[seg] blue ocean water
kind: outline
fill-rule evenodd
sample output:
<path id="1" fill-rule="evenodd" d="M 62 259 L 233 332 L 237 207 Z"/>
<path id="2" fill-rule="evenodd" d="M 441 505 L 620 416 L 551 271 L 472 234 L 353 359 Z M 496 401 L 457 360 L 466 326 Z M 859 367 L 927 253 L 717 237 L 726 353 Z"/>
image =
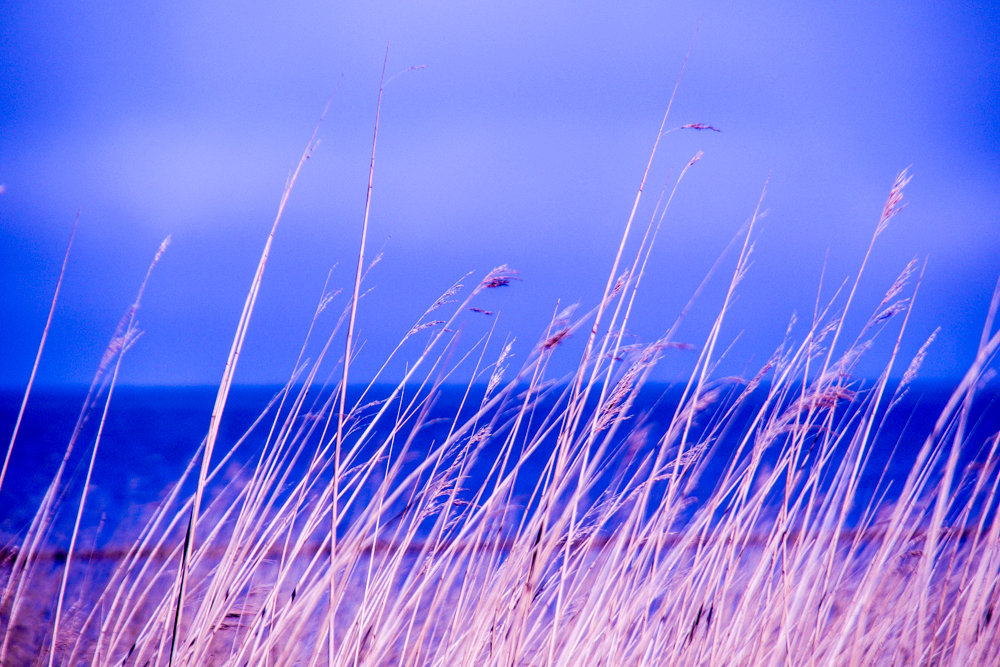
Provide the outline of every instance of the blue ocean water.
<path id="1" fill-rule="evenodd" d="M 138 516 L 138 509 L 158 500 L 182 474 L 207 431 L 216 391 L 214 387 L 116 387 L 104 425 L 85 513 L 85 525 L 100 526 L 98 545 L 125 533 Z M 0 536 L 5 544 L 24 533 L 63 457 L 86 394 L 86 387 L 36 388 L 31 397 L 12 453 L 7 477 L 0 492 Z M 949 385 L 926 383 L 913 385 L 900 403 L 884 417 L 861 485 L 871 489 L 888 487 L 888 498 L 899 492 L 918 450 L 951 393 Z M 220 451 L 244 435 L 281 387 L 234 387 L 220 428 Z M 983 444 L 1000 429 L 1000 391 L 980 391 L 969 415 L 969 431 L 960 466 L 967 467 L 984 457 Z M 634 406 L 632 422 L 649 428 L 649 441 L 655 441 L 677 406 L 681 388 L 659 385 L 645 386 Z M 413 449 L 419 453 L 444 440 L 466 388 L 445 386 L 441 391 Z M 712 492 L 716 480 L 745 429 L 757 403 L 751 400 L 733 417 L 725 434 L 716 441 L 717 453 L 693 493 L 702 499 Z M 91 414 L 68 461 L 65 487 L 70 498 L 79 495 L 104 405 L 102 400 Z M 0 391 L 0 441 L 5 452 L 23 395 L 16 390 Z M 264 440 L 272 420 L 265 418 L 236 456 L 237 463 L 251 462 Z M 551 450 L 542 449 L 529 460 L 518 493 L 529 493 Z M 469 485 L 492 464 L 488 448 L 480 458 Z M 710 409 L 699 420 L 699 429 L 710 428 L 714 416 Z M 378 387 L 369 398 L 376 399 L 390 390 Z M 632 452 L 631 459 L 623 454 L 621 466 L 629 467 L 636 454 Z M 70 518 L 62 518 L 62 533 Z"/>

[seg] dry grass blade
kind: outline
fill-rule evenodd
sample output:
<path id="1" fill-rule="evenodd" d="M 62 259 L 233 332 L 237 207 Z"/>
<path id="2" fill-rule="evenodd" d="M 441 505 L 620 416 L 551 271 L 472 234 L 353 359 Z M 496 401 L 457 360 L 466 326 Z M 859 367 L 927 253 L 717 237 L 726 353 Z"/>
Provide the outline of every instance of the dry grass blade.
<path id="1" fill-rule="evenodd" d="M 4 481 L 9 465 L 11 455 L 22 421 L 27 403 L 32 389 L 51 324 L 65 272 L 80 216 L 79 210 L 75 219 L 58 278 L 48 314 L 34 362 L 13 429 L 0 473 L 0 490 L 2 490 Z"/>

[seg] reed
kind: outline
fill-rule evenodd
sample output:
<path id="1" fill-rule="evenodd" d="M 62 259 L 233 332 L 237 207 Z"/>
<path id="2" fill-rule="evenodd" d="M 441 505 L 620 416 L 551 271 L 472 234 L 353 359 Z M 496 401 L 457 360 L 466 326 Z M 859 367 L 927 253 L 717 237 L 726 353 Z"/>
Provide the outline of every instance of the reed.
<path id="1" fill-rule="evenodd" d="M 217 430 L 274 233 L 269 236 L 240 321 L 206 440 L 130 543 L 102 559 L 84 558 L 76 539 L 86 498 L 65 495 L 64 468 L 94 405 L 111 400 L 118 365 L 136 335 L 130 309 L 98 370 L 64 459 L 31 525 L 3 563 L 0 665 L 547 665 L 992 665 L 1000 662 L 996 607 L 1000 593 L 999 436 L 970 442 L 972 403 L 995 362 L 1000 333 L 993 331 L 1000 290 L 993 299 L 975 360 L 922 440 L 912 468 L 899 494 L 861 483 L 887 436 L 879 431 L 915 378 L 928 344 L 909 362 L 898 355 L 919 284 L 915 263 L 908 266 L 849 345 L 844 316 L 853 308 L 868 257 L 849 289 L 817 307 L 803 334 L 789 335 L 752 379 L 716 378 L 723 324 L 752 258 L 756 210 L 740 234 L 735 266 L 717 316 L 697 350 L 688 380 L 671 395 L 669 415 L 654 419 L 640 396 L 661 356 L 678 346 L 676 326 L 651 343 L 624 345 L 626 327 L 672 193 L 699 156 L 695 156 L 658 202 L 634 255 L 628 255 L 641 188 L 603 293 L 590 313 L 559 312 L 519 368 L 491 334 L 467 344 L 457 333 L 464 318 L 489 316 L 476 300 L 484 291 L 509 286 L 517 273 L 502 265 L 470 283 L 453 285 L 415 322 L 389 357 L 408 355 L 407 372 L 385 386 L 387 365 L 366 384 L 346 385 L 365 254 L 362 244 L 353 295 L 332 325 L 323 316 L 337 294 L 323 293 L 303 348 L 318 347 L 313 361 L 301 364 L 242 438 L 223 443 Z M 429 438 L 441 391 L 463 366 L 471 378 L 439 439 Z M 550 378 L 549 363 L 569 335 L 586 331 L 584 353 L 570 376 Z M 78 514 L 65 563 L 51 568 L 54 518 L 61 510 Z M 872 247 L 898 212 L 909 176 L 903 171 L 894 183 L 872 237 Z M 887 359 L 882 374 L 871 382 L 853 377 L 859 358 L 883 345 Z M 972 446 L 983 449 L 977 466 L 960 470 L 961 453 Z M 254 433 L 266 433 L 259 448 L 246 453 Z M 677 129 L 715 129 L 692 123 Z"/>

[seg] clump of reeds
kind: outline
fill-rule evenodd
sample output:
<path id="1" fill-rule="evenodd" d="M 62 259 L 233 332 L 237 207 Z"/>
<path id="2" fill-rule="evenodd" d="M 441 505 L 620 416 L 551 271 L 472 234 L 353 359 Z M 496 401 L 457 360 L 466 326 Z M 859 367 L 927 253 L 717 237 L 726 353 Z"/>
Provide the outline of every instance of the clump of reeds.
<path id="1" fill-rule="evenodd" d="M 241 453 L 249 439 L 220 443 L 218 428 L 273 236 L 269 237 L 234 340 L 206 438 L 187 468 L 119 556 L 97 573 L 72 558 L 86 496 L 65 497 L 62 466 L 21 542 L 3 564 L 0 665 L 547 665 L 994 665 L 1000 660 L 996 607 L 1000 593 L 1000 525 L 996 434 L 979 443 L 968 443 L 970 407 L 1000 343 L 992 328 L 998 300 L 994 297 L 976 359 L 923 439 L 904 487 L 887 502 L 884 487 L 862 485 L 880 425 L 916 376 L 926 344 L 897 381 L 899 344 L 912 306 L 914 264 L 907 267 L 853 341 L 842 327 L 865 266 L 844 298 L 819 308 L 796 343 L 790 335 L 756 375 L 745 381 L 714 378 L 723 321 L 749 265 L 756 212 L 747 227 L 726 296 L 667 419 L 653 422 L 636 401 L 663 353 L 681 345 L 673 329 L 651 343 L 625 345 L 625 333 L 668 197 L 654 213 L 632 261 L 625 254 L 638 197 L 603 294 L 591 312 L 557 314 L 519 369 L 512 368 L 509 344 L 494 348 L 489 337 L 462 349 L 455 324 L 489 312 L 475 304 L 481 291 L 508 286 L 516 273 L 501 266 L 469 285 L 454 285 L 413 325 L 392 355 L 414 346 L 405 374 L 383 389 L 380 375 L 348 392 L 353 326 L 365 259 L 362 244 L 354 294 L 311 362 L 300 366 L 251 428 L 268 434 L 253 455 Z M 99 398 L 108 407 L 120 358 L 135 339 L 137 299 L 112 342 L 83 408 L 64 463 Z M 439 440 L 427 440 L 436 400 L 454 367 L 451 359 L 464 359 L 473 376 Z M 881 376 L 867 384 L 851 375 L 860 357 L 893 319 L 902 321 Z M 57 511 L 78 516 L 64 563 L 53 571 L 45 557 Z M 548 362 L 571 333 L 584 341 L 584 354 L 570 377 L 549 378 Z M 908 177 L 903 172 L 893 186 L 871 243 L 897 214 Z M 957 469 L 963 447 L 985 448 L 976 469 Z M 333 346 L 346 324 L 346 350 Z M 310 335 L 330 300 L 323 296 Z"/>

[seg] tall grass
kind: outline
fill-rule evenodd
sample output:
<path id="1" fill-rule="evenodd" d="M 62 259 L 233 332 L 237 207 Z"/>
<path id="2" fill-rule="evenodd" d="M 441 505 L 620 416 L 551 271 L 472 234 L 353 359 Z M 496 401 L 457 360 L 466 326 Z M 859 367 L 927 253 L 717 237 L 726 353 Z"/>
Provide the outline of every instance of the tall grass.
<path id="1" fill-rule="evenodd" d="M 898 356 L 918 285 L 911 262 L 853 340 L 843 323 L 864 275 L 864 264 L 848 290 L 817 310 L 797 340 L 790 335 L 751 379 L 716 378 L 724 320 L 751 261 L 756 213 L 743 230 L 729 287 L 668 417 L 654 421 L 640 395 L 661 356 L 677 345 L 674 328 L 651 343 L 626 345 L 624 335 L 670 194 L 657 205 L 634 256 L 625 256 L 638 197 L 603 294 L 589 313 L 559 312 L 518 369 L 491 334 L 466 346 L 456 332 L 464 317 L 480 317 L 479 294 L 511 284 L 517 274 L 505 266 L 446 291 L 407 332 L 391 356 L 408 355 L 405 373 L 385 388 L 387 364 L 367 385 L 347 386 L 353 324 L 365 264 L 362 244 L 353 298 L 317 345 L 332 294 L 323 295 L 303 348 L 319 347 L 314 361 L 301 364 L 243 438 L 220 442 L 218 428 L 273 236 L 272 228 L 239 325 L 206 440 L 126 549 L 104 567 L 72 558 L 87 494 L 71 497 L 63 473 L 90 413 L 103 397 L 105 413 L 121 358 L 135 339 L 132 306 L 102 361 L 63 460 L 32 522 L 3 563 L 0 664 L 7 665 L 571 665 L 992 665 L 1000 663 L 996 608 L 1000 591 L 999 436 L 970 443 L 972 405 L 1000 345 L 993 327 L 999 296 L 993 298 L 976 358 L 927 434 L 902 445 L 918 451 L 902 490 L 863 484 L 881 428 L 915 378 L 928 345 L 911 361 Z M 442 437 L 429 440 L 436 399 L 463 364 L 471 377 Z M 570 376 L 550 378 L 549 362 L 574 332 L 586 340 L 582 358 Z M 78 516 L 64 563 L 50 567 L 58 513 Z M 881 342 L 888 360 L 879 378 L 866 382 L 852 376 L 860 357 Z M 872 246 L 899 210 L 908 175 L 898 177 L 875 225 Z M 959 469 L 963 448 L 982 447 L 976 468 Z M 251 432 L 266 433 L 260 447 L 248 453 Z"/>

